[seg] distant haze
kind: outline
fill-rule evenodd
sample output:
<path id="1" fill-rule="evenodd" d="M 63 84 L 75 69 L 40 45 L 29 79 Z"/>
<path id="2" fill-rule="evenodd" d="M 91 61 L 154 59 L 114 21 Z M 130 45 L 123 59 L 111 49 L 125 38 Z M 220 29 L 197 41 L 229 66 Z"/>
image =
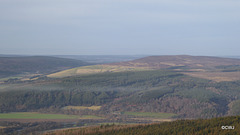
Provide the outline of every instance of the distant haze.
<path id="1" fill-rule="evenodd" d="M 0 54 L 14 54 L 37 55 L 143 55 L 174 55 L 178 54 L 218 56 L 235 55 L 239 55 L 240 45 L 240 1 L 236 0 L 201 0 L 197 1 L 189 0 L 0 0 Z"/>

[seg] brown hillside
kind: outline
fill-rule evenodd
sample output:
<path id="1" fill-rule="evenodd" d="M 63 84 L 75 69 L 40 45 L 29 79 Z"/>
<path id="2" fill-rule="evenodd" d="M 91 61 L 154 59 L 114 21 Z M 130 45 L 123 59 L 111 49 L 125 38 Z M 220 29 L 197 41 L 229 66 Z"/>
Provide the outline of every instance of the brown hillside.
<path id="1" fill-rule="evenodd" d="M 151 56 L 135 60 L 126 62 L 124 62 L 109 64 L 107 65 L 131 66 L 129 67 L 146 67 L 154 69 L 158 69 L 176 67 L 183 67 L 183 66 L 187 68 L 208 69 L 214 68 L 217 66 L 236 65 L 240 65 L 240 59 L 224 58 L 216 57 L 202 56 L 198 56 L 180 55 L 176 55 L 174 56 Z"/>

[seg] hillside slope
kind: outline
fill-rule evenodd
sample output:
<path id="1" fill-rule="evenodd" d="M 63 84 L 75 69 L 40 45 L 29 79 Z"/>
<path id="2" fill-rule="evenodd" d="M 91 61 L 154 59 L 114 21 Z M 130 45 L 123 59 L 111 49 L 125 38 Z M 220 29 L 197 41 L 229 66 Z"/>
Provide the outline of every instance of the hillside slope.
<path id="1" fill-rule="evenodd" d="M 224 58 L 217 57 L 203 56 L 198 56 L 180 55 L 174 55 L 170 56 L 151 56 L 135 60 L 126 62 L 114 63 L 109 65 L 116 65 L 136 67 L 146 67 L 155 69 L 168 68 L 174 67 L 177 68 L 177 67 L 196 68 L 206 69 L 211 68 L 216 68 L 216 66 L 236 65 L 240 65 L 240 59 Z"/>
<path id="2" fill-rule="evenodd" d="M 73 69 L 66 70 L 49 75 L 48 77 L 57 77 L 61 78 L 61 77 L 81 75 L 100 73 L 107 72 L 112 72 L 135 71 L 141 71 L 161 69 L 166 69 L 176 71 L 195 77 L 211 80 L 219 82 L 224 81 L 233 81 L 240 80 L 240 59 L 224 58 L 217 57 L 199 56 L 178 55 L 174 56 L 151 56 L 143 58 L 130 61 L 98 65 L 78 67 Z"/>
<path id="3" fill-rule="evenodd" d="M 208 80 L 191 77 L 177 72 L 162 70 L 152 70 L 150 71 L 137 71 L 113 73 L 103 73 L 88 75 L 54 79 L 47 78 L 47 80 L 38 80 L 12 84 L 3 84 L 0 88 L 1 93 L 0 98 L 0 111 L 3 112 L 29 111 L 44 108 L 49 108 L 54 107 L 59 109 L 66 106 L 102 106 L 100 110 L 93 113 L 99 114 L 116 119 L 125 117 L 124 112 L 139 112 L 162 113 L 174 113 L 179 118 L 208 118 L 231 115 L 238 115 L 240 111 L 239 106 L 240 95 L 239 91 L 240 87 L 240 81 L 228 82 L 215 82 Z"/>
<path id="4" fill-rule="evenodd" d="M 136 60 L 130 62 L 114 63 L 108 67 L 108 65 L 100 66 L 98 65 L 81 67 L 68 70 L 72 72 L 69 77 L 63 78 L 44 78 L 48 80 L 37 80 L 28 82 L 16 83 L 10 83 L 2 84 L 0 88 L 1 93 L 0 112 L 23 111 L 28 111 L 32 109 L 36 109 L 47 108 L 53 106 L 59 108 L 67 106 L 86 106 L 97 105 L 102 106 L 101 112 L 96 112 L 104 114 L 107 111 L 109 116 L 117 112 L 139 112 L 170 113 L 177 114 L 177 117 L 184 118 L 209 118 L 230 115 L 236 115 L 240 114 L 239 104 L 240 96 L 239 91 L 240 85 L 240 76 L 236 76 L 236 80 L 220 81 L 216 81 L 217 75 L 221 73 L 227 78 L 226 74 L 230 74 L 229 78 L 233 78 L 233 75 L 237 75 L 239 68 L 239 59 L 230 59 L 210 57 L 190 56 L 154 56 Z M 154 69 L 154 63 L 160 63 L 163 61 L 168 62 L 169 67 L 164 69 Z M 190 71 L 191 67 L 200 66 L 198 64 L 205 64 L 207 68 L 202 71 Z M 188 61 L 189 66 L 180 67 L 181 70 L 175 70 L 178 68 L 171 68 L 177 65 L 179 61 Z M 141 63 L 150 64 L 151 68 L 145 68 L 140 67 L 134 68 L 134 63 Z M 124 63 L 130 63 L 133 68 L 121 67 Z M 83 72 L 88 73 L 92 72 L 92 74 L 87 74 L 76 76 L 76 72 L 79 73 Z M 213 76 L 214 80 L 210 79 L 204 77 L 211 77 L 212 72 L 218 74 Z M 205 76 L 198 78 L 197 73 Z M 188 76 L 195 73 L 195 77 Z M 21 98 L 21 102 L 17 101 Z M 229 64 L 236 64 L 234 65 L 227 65 Z M 95 70 L 100 72 L 93 72 Z"/>
<path id="5" fill-rule="evenodd" d="M 41 74 L 45 73 L 49 73 L 57 71 L 71 68 L 76 67 L 87 65 L 90 65 L 87 63 L 82 61 L 69 59 L 63 58 L 59 58 L 44 56 L 27 56 L 25 57 L 0 57 L 0 77 L 5 77 L 19 74 L 28 73 L 37 73 Z"/>
<path id="6" fill-rule="evenodd" d="M 211 80 L 219 82 L 224 81 L 233 81 L 240 80 L 240 59 L 226 58 L 217 57 L 203 56 L 198 56 L 180 55 L 177 55 L 173 56 L 151 56 L 131 61 L 126 62 L 114 63 L 108 65 L 111 66 L 115 66 L 137 68 L 148 69 L 168 69 L 176 71 L 179 71 L 185 74 L 195 77 Z"/>

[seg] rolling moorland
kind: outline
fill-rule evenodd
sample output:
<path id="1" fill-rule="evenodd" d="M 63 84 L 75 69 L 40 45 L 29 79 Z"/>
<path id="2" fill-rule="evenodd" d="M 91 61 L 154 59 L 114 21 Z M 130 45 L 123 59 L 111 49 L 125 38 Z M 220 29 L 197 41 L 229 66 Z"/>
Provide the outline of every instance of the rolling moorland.
<path id="1" fill-rule="evenodd" d="M 179 55 L 178 56 L 151 56 L 131 61 L 115 63 L 94 65 L 80 61 L 81 67 L 76 67 L 58 72 L 55 71 L 65 64 L 60 64 L 54 68 L 55 72 L 47 70 L 42 70 L 41 76 L 37 76 L 33 79 L 17 79 L 12 82 L 12 78 L 3 81 L 0 85 L 0 120 L 1 132 L 7 134 L 24 134 L 32 132 L 37 133 L 41 133 L 45 130 L 74 127 L 96 125 L 103 125 L 109 123 L 127 124 L 172 121 L 179 119 L 186 119 L 209 118 L 240 115 L 240 60 L 236 59 L 212 57 Z M 52 117 L 52 114 L 58 114 L 60 117 Z M 73 61 L 69 59 L 62 59 L 66 62 Z M 28 73 L 35 74 L 35 70 Z M 68 118 L 73 116 L 74 119 Z M 33 118 L 31 114 L 35 114 Z M 48 124 L 52 126 L 44 126 Z M 41 65 L 48 65 L 49 63 Z"/>

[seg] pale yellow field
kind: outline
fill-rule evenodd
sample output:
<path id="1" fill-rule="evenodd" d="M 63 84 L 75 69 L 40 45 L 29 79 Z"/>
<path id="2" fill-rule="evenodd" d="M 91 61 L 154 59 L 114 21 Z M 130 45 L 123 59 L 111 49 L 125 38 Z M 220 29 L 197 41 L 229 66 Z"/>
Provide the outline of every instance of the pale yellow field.
<path id="1" fill-rule="evenodd" d="M 102 107 L 100 106 L 92 106 L 88 107 L 84 106 L 67 106 L 62 109 L 69 110 L 71 109 L 76 110 L 86 110 L 84 109 L 95 110 L 93 111 L 98 110 Z"/>
<path id="2" fill-rule="evenodd" d="M 147 70 L 147 68 L 141 67 L 136 67 L 124 66 L 108 65 L 95 65 L 91 66 L 87 66 L 79 67 L 62 71 L 48 75 L 48 77 L 57 78 L 70 76 L 81 75 L 91 74 L 107 72 L 116 72 L 133 71 L 140 71 Z"/>
<path id="3" fill-rule="evenodd" d="M 0 126 L 0 129 L 6 128 L 7 127 Z"/>
<path id="4" fill-rule="evenodd" d="M 185 72 L 184 74 L 195 77 L 206 79 L 212 80 L 217 82 L 226 81 L 233 81 L 240 80 L 240 72 L 192 72 L 188 73 L 190 72 Z"/>
<path id="5" fill-rule="evenodd" d="M 63 77 L 76 75 L 77 68 L 73 68 L 71 69 L 70 69 L 62 71 L 48 75 L 46 76 L 49 77 L 55 77 L 53 78 Z"/>

